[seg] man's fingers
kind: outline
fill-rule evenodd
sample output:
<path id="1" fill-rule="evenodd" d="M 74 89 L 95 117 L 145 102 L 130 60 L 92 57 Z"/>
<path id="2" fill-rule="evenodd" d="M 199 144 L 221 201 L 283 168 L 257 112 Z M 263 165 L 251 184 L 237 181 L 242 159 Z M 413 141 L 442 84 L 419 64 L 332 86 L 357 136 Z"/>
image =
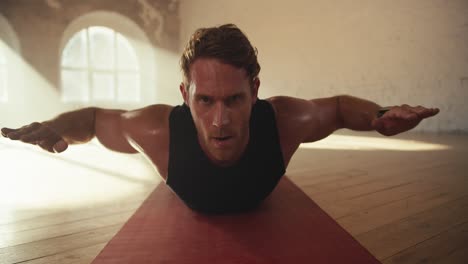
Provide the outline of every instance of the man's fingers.
<path id="1" fill-rule="evenodd" d="M 49 138 L 56 141 L 61 140 L 61 137 L 51 131 L 51 130 L 44 126 L 41 126 L 40 128 L 23 135 L 20 138 L 21 141 L 28 143 L 38 141 Z"/>
<path id="2" fill-rule="evenodd" d="M 7 137 L 7 134 L 15 130 L 13 129 L 12 129 L 4 127 L 4 128 L 1 129 L 1 132 L 2 136 Z"/>
<path id="3" fill-rule="evenodd" d="M 54 144 L 47 140 L 44 140 L 37 143 L 43 149 L 51 153 L 58 153 L 62 152 L 66 150 L 68 146 L 63 140 L 58 142 Z"/>
<path id="4" fill-rule="evenodd" d="M 372 122 L 372 126 L 375 130 L 379 130 L 383 128 L 382 126 L 383 122 L 382 123 L 382 118 L 376 118 L 378 119 L 374 119 Z"/>
<path id="5" fill-rule="evenodd" d="M 420 117 L 422 118 L 426 118 L 431 117 L 439 113 L 440 110 L 437 108 L 428 108 L 430 109 L 426 109 L 419 114 Z"/>
<path id="6" fill-rule="evenodd" d="M 13 140 L 17 140 L 21 138 L 22 136 L 32 132 L 40 128 L 41 128 L 41 124 L 37 122 L 34 122 L 34 123 L 22 127 L 18 129 L 2 128 L 1 133 L 2 131 L 2 135 L 9 138 Z"/>
<path id="7" fill-rule="evenodd" d="M 373 120 L 373 128 L 380 133 L 386 136 L 390 136 L 396 134 L 391 130 L 393 130 L 398 119 L 391 118 L 387 117 L 383 117 L 381 118 L 380 118 Z"/>
<path id="8" fill-rule="evenodd" d="M 14 138 L 18 135 L 16 134 L 19 129 L 3 128 L 2 128 L 1 132 L 4 137 L 7 137 L 11 139 L 16 139 Z"/>
<path id="9" fill-rule="evenodd" d="M 2 128 L 1 131 L 2 135 L 9 138 L 13 140 L 19 140 L 23 142 L 38 145 L 43 149 L 49 152 L 54 153 L 59 153 L 64 151 L 68 148 L 68 144 L 57 134 L 53 131 L 40 123 L 36 122 L 29 125 L 18 128 L 20 129 Z"/>
<path id="10" fill-rule="evenodd" d="M 384 117 L 394 119 L 399 119 L 414 120 L 418 118 L 418 115 L 414 112 L 408 109 L 402 108 L 398 108 L 400 109 L 393 109 L 385 114 Z"/>
<path id="11" fill-rule="evenodd" d="M 53 145 L 53 151 L 57 153 L 60 153 L 66 150 L 68 146 L 68 144 L 63 140 L 61 140 L 59 141 Z"/>
<path id="12" fill-rule="evenodd" d="M 34 122 L 30 124 L 22 127 L 19 131 L 19 132 L 24 133 L 29 133 L 38 129 L 41 128 L 41 124 L 38 122 Z"/>
<path id="13" fill-rule="evenodd" d="M 49 152 L 54 153 L 53 147 L 55 143 L 55 141 L 53 141 L 50 139 L 45 139 L 40 141 L 39 140 L 38 144 L 41 148 Z"/>
<path id="14" fill-rule="evenodd" d="M 38 143 L 39 146 L 44 149 L 52 153 L 58 153 L 62 152 L 67 149 L 68 145 L 60 136 L 50 133 L 47 137 L 43 137 Z"/>
<path id="15" fill-rule="evenodd" d="M 44 130 L 39 129 L 30 133 L 21 135 L 19 138 L 20 141 L 27 143 L 32 143 L 36 142 L 41 139 L 44 138 L 45 135 Z"/>
<path id="16" fill-rule="evenodd" d="M 438 108 L 426 108 L 422 106 L 410 107 L 412 106 L 406 105 L 401 105 L 403 106 L 396 107 L 387 112 L 384 116 L 385 117 L 396 119 L 404 119 L 410 121 L 421 119 L 422 119 L 433 116 L 440 112 Z"/>

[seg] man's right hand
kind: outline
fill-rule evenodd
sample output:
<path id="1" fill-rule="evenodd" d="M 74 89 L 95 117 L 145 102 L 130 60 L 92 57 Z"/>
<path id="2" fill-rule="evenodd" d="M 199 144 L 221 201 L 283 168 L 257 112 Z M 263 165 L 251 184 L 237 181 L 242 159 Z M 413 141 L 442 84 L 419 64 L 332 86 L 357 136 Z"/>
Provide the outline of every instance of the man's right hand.
<path id="1" fill-rule="evenodd" d="M 13 140 L 19 140 L 23 142 L 38 145 L 43 149 L 52 153 L 58 153 L 62 152 L 66 150 L 68 146 L 67 142 L 56 132 L 52 128 L 48 126 L 44 123 L 35 122 L 33 123 L 22 127 L 17 129 L 3 128 L 1 130 L 1 134 L 5 137 L 9 138 Z"/>

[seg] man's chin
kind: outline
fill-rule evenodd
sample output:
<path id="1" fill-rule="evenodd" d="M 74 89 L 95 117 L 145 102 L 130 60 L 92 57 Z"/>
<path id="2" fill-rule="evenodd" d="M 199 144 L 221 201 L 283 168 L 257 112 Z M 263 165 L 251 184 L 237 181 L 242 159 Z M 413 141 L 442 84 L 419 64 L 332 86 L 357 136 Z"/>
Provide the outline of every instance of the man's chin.
<path id="1" fill-rule="evenodd" d="M 212 158 L 211 156 L 211 161 L 217 165 L 222 166 L 228 166 L 232 165 L 237 162 L 238 158 L 234 157 L 235 156 L 230 153 L 228 154 L 226 153 L 213 153 Z"/>

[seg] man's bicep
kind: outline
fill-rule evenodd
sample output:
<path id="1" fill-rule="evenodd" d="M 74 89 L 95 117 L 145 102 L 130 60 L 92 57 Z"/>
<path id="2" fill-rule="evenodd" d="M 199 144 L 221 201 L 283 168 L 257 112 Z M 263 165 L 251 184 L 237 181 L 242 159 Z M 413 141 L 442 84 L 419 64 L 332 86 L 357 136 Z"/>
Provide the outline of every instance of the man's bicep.
<path id="1" fill-rule="evenodd" d="M 337 110 L 337 99 L 333 97 L 310 100 L 283 96 L 268 98 L 276 111 L 279 129 L 282 139 L 295 144 L 317 141 L 326 137 L 340 127 L 337 117 L 336 108 Z"/>
<path id="2" fill-rule="evenodd" d="M 307 134 L 303 142 L 312 142 L 317 141 L 326 137 L 331 134 L 338 129 L 342 127 L 341 122 L 339 116 L 339 104 L 338 97 L 329 97 L 327 98 L 322 98 L 309 100 L 308 103 L 309 106 L 307 110 L 310 117 Z"/>
<path id="3" fill-rule="evenodd" d="M 137 153 L 138 151 L 130 145 L 125 135 L 124 126 L 123 124 L 124 120 L 123 115 L 128 111 L 123 110 L 97 109 L 95 116 L 95 135 L 98 140 L 102 144 L 107 148 L 118 152 L 129 153 Z"/>
<path id="4" fill-rule="evenodd" d="M 156 151 L 168 152 L 169 128 L 169 117 L 173 107 L 169 105 L 155 104 L 136 110 L 127 112 L 122 114 L 122 130 L 126 139 L 132 147 L 140 152 L 151 153 Z"/>

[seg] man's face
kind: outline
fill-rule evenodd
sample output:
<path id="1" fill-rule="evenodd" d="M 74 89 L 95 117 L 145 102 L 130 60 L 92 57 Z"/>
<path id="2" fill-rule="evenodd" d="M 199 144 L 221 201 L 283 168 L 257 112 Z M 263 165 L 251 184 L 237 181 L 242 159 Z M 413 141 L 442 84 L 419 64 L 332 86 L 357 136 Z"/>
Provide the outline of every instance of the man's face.
<path id="1" fill-rule="evenodd" d="M 199 58 L 190 66 L 190 86 L 188 90 L 182 83 L 180 88 L 185 102 L 189 107 L 198 133 L 198 139 L 202 148 L 209 158 L 216 164 L 222 166 L 232 165 L 241 157 L 248 143 L 249 137 L 249 124 L 252 107 L 256 100 L 259 83 L 258 79 L 255 80 L 254 87 L 252 87 L 245 70 L 223 63 L 215 59 Z"/>

